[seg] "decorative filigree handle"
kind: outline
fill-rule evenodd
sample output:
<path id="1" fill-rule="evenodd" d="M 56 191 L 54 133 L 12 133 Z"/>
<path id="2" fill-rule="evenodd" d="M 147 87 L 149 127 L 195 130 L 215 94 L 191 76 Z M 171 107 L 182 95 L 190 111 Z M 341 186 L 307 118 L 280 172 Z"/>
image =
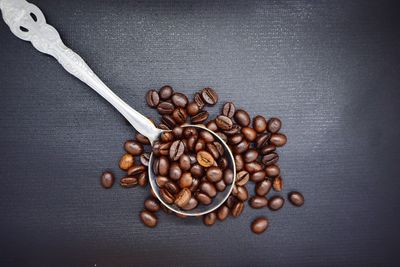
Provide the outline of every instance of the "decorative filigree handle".
<path id="1" fill-rule="evenodd" d="M 31 42 L 36 49 L 41 52 L 52 56 L 70 73 L 85 83 L 101 95 L 113 105 L 138 131 L 150 139 L 151 142 L 158 138 L 161 130 L 156 128 L 151 121 L 128 105 L 116 95 L 104 84 L 79 55 L 64 45 L 57 30 L 46 22 L 44 15 L 38 7 L 24 0 L 0 0 L 0 7 L 4 20 L 14 34 L 21 39 Z"/>

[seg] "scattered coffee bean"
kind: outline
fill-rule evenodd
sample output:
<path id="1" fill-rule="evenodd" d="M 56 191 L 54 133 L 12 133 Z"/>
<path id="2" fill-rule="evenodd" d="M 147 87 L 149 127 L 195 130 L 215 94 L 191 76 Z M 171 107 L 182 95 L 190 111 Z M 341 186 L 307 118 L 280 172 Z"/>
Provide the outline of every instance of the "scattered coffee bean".
<path id="1" fill-rule="evenodd" d="M 199 202 L 204 205 L 207 205 L 211 204 L 212 200 L 207 194 L 199 192 L 198 193 L 197 191 L 195 196 L 198 201 Z"/>
<path id="2" fill-rule="evenodd" d="M 134 187 L 138 185 L 138 179 L 136 177 L 132 176 L 126 176 L 122 178 L 121 177 L 120 184 L 121 186 L 127 188 L 129 188 Z"/>
<path id="3" fill-rule="evenodd" d="M 169 155 L 171 160 L 175 161 L 179 159 L 183 154 L 185 149 L 184 143 L 180 140 L 177 140 L 173 142 L 169 150 Z"/>
<path id="4" fill-rule="evenodd" d="M 278 162 L 279 158 L 278 154 L 273 152 L 268 154 L 267 154 L 262 157 L 262 163 L 267 166 L 272 165 Z"/>
<path id="5" fill-rule="evenodd" d="M 222 170 L 219 167 L 213 166 L 207 169 L 206 174 L 208 181 L 209 181 L 213 183 L 219 182 L 223 178 L 223 174 Z"/>
<path id="6" fill-rule="evenodd" d="M 193 116 L 197 114 L 200 110 L 200 109 L 196 102 L 190 102 L 187 106 L 187 113 L 191 116 Z"/>
<path id="7" fill-rule="evenodd" d="M 137 175 L 138 181 L 139 186 L 144 187 L 148 184 L 148 180 L 147 175 L 145 172 L 143 172 Z"/>
<path id="8" fill-rule="evenodd" d="M 272 134 L 270 138 L 270 142 L 276 146 L 276 147 L 280 147 L 285 145 L 287 141 L 287 137 L 283 134 L 277 133 L 276 134 Z"/>
<path id="9" fill-rule="evenodd" d="M 206 111 L 202 111 L 197 114 L 193 116 L 192 115 L 191 122 L 195 124 L 199 124 L 202 123 L 208 119 L 209 115 L 210 114 Z"/>
<path id="10" fill-rule="evenodd" d="M 231 211 L 232 215 L 232 216 L 236 217 L 240 216 L 244 209 L 244 203 L 239 201 L 238 202 L 234 204 Z"/>
<path id="11" fill-rule="evenodd" d="M 224 171 L 224 175 L 223 179 L 225 184 L 229 185 L 233 183 L 233 181 L 234 175 L 232 170 L 231 169 L 227 169 Z"/>
<path id="12" fill-rule="evenodd" d="M 100 181 L 102 186 L 107 189 L 112 187 L 115 181 L 115 177 L 113 173 L 109 172 L 103 172 L 101 176 L 101 177 Z"/>
<path id="13" fill-rule="evenodd" d="M 209 105 L 215 105 L 218 101 L 218 96 L 216 92 L 211 88 L 204 88 L 201 92 L 201 96 L 205 103 Z"/>
<path id="14" fill-rule="evenodd" d="M 271 134 L 269 133 L 264 133 L 260 135 L 256 138 L 256 140 L 255 141 L 257 149 L 262 149 L 264 147 L 269 145 L 269 142 L 268 142 L 271 136 Z"/>
<path id="15" fill-rule="evenodd" d="M 181 207 L 185 206 L 189 201 L 192 195 L 190 190 L 187 188 L 183 188 L 178 194 L 176 198 L 174 203 L 178 206 Z"/>
<path id="16" fill-rule="evenodd" d="M 234 115 L 236 110 L 235 105 L 231 102 L 226 102 L 223 107 L 222 110 L 222 115 L 226 116 L 230 118 L 232 118 Z"/>
<path id="17" fill-rule="evenodd" d="M 259 196 L 266 196 L 268 194 L 272 187 L 272 184 L 270 180 L 264 180 L 262 181 L 257 183 L 255 189 L 256 194 Z"/>
<path id="18" fill-rule="evenodd" d="M 188 102 L 188 100 L 187 96 L 181 93 L 174 93 L 171 98 L 173 103 L 175 106 L 185 108 Z"/>
<path id="19" fill-rule="evenodd" d="M 269 210 L 276 211 L 282 208 L 284 204 L 284 198 L 283 198 L 279 196 L 275 196 L 271 198 L 270 199 L 268 203 Z"/>
<path id="20" fill-rule="evenodd" d="M 175 109 L 172 114 L 172 117 L 176 123 L 181 124 L 185 122 L 187 118 L 187 113 L 185 109 L 181 107 L 179 107 Z"/>
<path id="21" fill-rule="evenodd" d="M 201 166 L 206 167 L 211 167 L 214 163 L 214 159 L 212 155 L 206 151 L 201 151 L 197 153 L 197 161 Z"/>
<path id="22" fill-rule="evenodd" d="M 281 123 L 280 119 L 276 118 L 271 118 L 268 122 L 268 131 L 272 133 L 277 133 L 281 128 L 282 123 Z"/>
<path id="23" fill-rule="evenodd" d="M 160 205 L 156 199 L 154 198 L 149 198 L 145 200 L 144 205 L 145 209 L 151 212 L 155 212 L 159 210 L 160 210 Z"/>
<path id="24" fill-rule="evenodd" d="M 263 181 L 265 179 L 266 175 L 265 171 L 261 170 L 256 172 L 255 172 L 251 174 L 250 179 L 252 181 L 256 183 Z"/>
<path id="25" fill-rule="evenodd" d="M 305 201 L 303 195 L 299 192 L 293 191 L 295 192 L 290 192 L 288 196 L 289 200 L 294 206 L 299 207 L 303 205 Z"/>
<path id="26" fill-rule="evenodd" d="M 262 196 L 252 196 L 254 197 L 250 198 L 249 203 L 250 206 L 255 209 L 259 209 L 267 206 L 268 204 L 268 199 Z"/>
<path id="27" fill-rule="evenodd" d="M 279 176 L 280 172 L 280 168 L 276 165 L 270 165 L 265 168 L 266 175 L 269 177 L 275 177 Z"/>
<path id="28" fill-rule="evenodd" d="M 119 162 L 119 167 L 123 170 L 127 170 L 134 165 L 134 157 L 130 154 L 124 154 L 121 158 Z"/>
<path id="29" fill-rule="evenodd" d="M 136 156 L 140 155 L 143 151 L 143 145 L 138 142 L 131 140 L 127 140 L 124 145 L 124 149 L 130 154 L 134 156 Z"/>
<path id="30" fill-rule="evenodd" d="M 243 170 L 245 162 L 244 164 L 244 161 L 242 155 L 238 154 L 235 154 L 234 157 L 236 168 L 237 171 L 239 171 Z"/>
<path id="31" fill-rule="evenodd" d="M 250 173 L 252 174 L 253 173 L 261 171 L 263 167 L 260 163 L 256 162 L 249 162 L 251 163 L 246 163 L 244 168 Z"/>
<path id="32" fill-rule="evenodd" d="M 243 127 L 241 130 L 242 133 L 245 138 L 249 141 L 253 141 L 255 140 L 257 136 L 257 132 L 252 128 L 248 127 Z"/>
<path id="33" fill-rule="evenodd" d="M 215 187 L 212 183 L 208 182 L 202 182 L 199 187 L 199 188 L 202 192 L 206 194 L 210 197 L 212 198 L 216 196 L 217 192 L 217 191 Z"/>
<path id="34" fill-rule="evenodd" d="M 173 194 L 172 194 L 167 190 L 163 188 L 161 188 L 159 194 L 160 192 L 160 196 L 164 201 L 165 203 L 169 204 L 173 204 L 175 199 L 174 198 Z"/>
<path id="35" fill-rule="evenodd" d="M 274 191 L 279 192 L 281 192 L 283 187 L 283 181 L 281 177 L 279 176 L 277 177 L 275 177 L 273 181 L 273 187 Z"/>
<path id="36" fill-rule="evenodd" d="M 217 216 L 218 220 L 223 221 L 229 216 L 229 208 L 225 205 L 223 205 L 219 207 L 217 211 Z"/>
<path id="37" fill-rule="evenodd" d="M 198 105 L 200 110 L 203 109 L 203 108 L 205 104 L 202 98 L 200 93 L 195 93 L 194 98 L 194 102 Z"/>
<path id="38" fill-rule="evenodd" d="M 148 138 L 141 134 L 137 132 L 135 135 L 135 137 L 136 141 L 137 141 L 142 144 L 144 145 L 148 145 L 150 144 L 150 140 L 149 142 Z"/>
<path id="39" fill-rule="evenodd" d="M 203 215 L 203 223 L 208 226 L 211 226 L 215 224 L 217 217 L 215 212 L 210 212 L 210 213 Z"/>
<path id="40" fill-rule="evenodd" d="M 245 111 L 241 109 L 240 109 L 235 112 L 234 117 L 235 120 L 240 126 L 245 127 L 249 126 L 250 122 L 250 118 L 249 114 Z"/>
<path id="41" fill-rule="evenodd" d="M 224 131 L 229 130 L 232 128 L 233 124 L 232 120 L 228 117 L 223 115 L 219 115 L 215 120 L 216 123 L 218 127 L 219 128 Z"/>
<path id="42" fill-rule="evenodd" d="M 157 218 L 155 214 L 150 212 L 151 211 L 143 210 L 140 214 L 140 218 L 144 224 L 148 227 L 152 228 L 156 227 L 157 223 Z"/>
<path id="43" fill-rule="evenodd" d="M 135 176 L 145 172 L 145 167 L 141 165 L 131 166 L 127 171 L 127 174 L 130 176 Z"/>
<path id="44" fill-rule="evenodd" d="M 157 107 L 157 110 L 161 115 L 170 114 L 174 111 L 175 108 L 173 104 L 169 102 L 160 102 Z"/>
<path id="45" fill-rule="evenodd" d="M 212 131 L 215 132 L 218 130 L 218 127 L 215 121 L 216 120 L 213 120 L 209 121 L 206 125 L 207 128 Z"/>
<path id="46" fill-rule="evenodd" d="M 146 101 L 148 105 L 148 106 L 153 108 L 157 106 L 158 105 L 160 100 L 159 95 L 156 90 L 149 90 L 146 95 Z"/>
<path id="47" fill-rule="evenodd" d="M 267 122 L 265 118 L 262 116 L 258 115 L 253 118 L 253 127 L 256 132 L 260 133 L 264 132 L 267 128 Z"/>
<path id="48" fill-rule="evenodd" d="M 257 150 L 253 149 L 249 149 L 249 150 L 245 152 L 243 157 L 244 161 L 244 162 L 248 163 L 253 162 L 257 159 L 259 154 L 258 154 Z"/>
<path id="49" fill-rule="evenodd" d="M 193 197 L 191 197 L 186 205 L 182 206 L 181 208 L 186 211 L 188 211 L 192 210 L 196 208 L 198 204 L 198 201 Z"/>
<path id="50" fill-rule="evenodd" d="M 259 234 L 263 233 L 268 227 L 269 223 L 268 224 L 268 219 L 264 217 L 258 217 L 253 221 L 251 225 L 251 229 L 254 233 Z"/>
<path id="51" fill-rule="evenodd" d="M 237 186 L 242 186 L 246 185 L 250 178 L 250 174 L 246 171 L 241 171 L 237 173 L 236 182 L 235 182 Z"/>
<path id="52" fill-rule="evenodd" d="M 179 184 L 180 188 L 187 188 L 191 187 L 193 180 L 193 178 L 190 172 L 185 172 L 187 173 L 183 173 L 179 180 Z"/>

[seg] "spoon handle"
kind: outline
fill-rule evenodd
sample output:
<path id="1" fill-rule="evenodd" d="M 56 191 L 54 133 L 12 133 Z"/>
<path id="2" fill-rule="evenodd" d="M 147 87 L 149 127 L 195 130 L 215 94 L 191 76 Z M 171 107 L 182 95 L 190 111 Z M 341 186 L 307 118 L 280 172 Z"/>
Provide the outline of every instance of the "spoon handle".
<path id="1" fill-rule="evenodd" d="M 91 69 L 79 55 L 66 46 L 62 41 L 59 34 L 55 28 L 47 23 L 41 10 L 36 6 L 24 0 L 0 0 L 0 7 L 4 20 L 14 35 L 23 40 L 30 41 L 35 48 L 41 52 L 52 56 L 70 73 L 85 83 L 103 97 L 117 109 L 132 125 L 136 130 L 148 138 L 152 144 L 158 137 L 162 130 L 155 127 L 153 123 L 147 118 L 135 110 L 122 100 L 105 85 Z"/>

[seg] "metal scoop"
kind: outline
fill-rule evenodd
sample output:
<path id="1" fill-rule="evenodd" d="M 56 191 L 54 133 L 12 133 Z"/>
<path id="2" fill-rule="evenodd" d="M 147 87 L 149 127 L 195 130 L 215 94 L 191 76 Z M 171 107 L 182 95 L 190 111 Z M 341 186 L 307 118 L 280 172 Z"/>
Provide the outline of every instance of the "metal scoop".
<path id="1" fill-rule="evenodd" d="M 131 124 L 136 130 L 148 138 L 152 145 L 159 137 L 164 130 L 158 128 L 147 118 L 128 105 L 107 87 L 90 68 L 79 55 L 64 45 L 57 30 L 52 26 L 47 24 L 44 16 L 41 10 L 36 6 L 24 0 L 0 0 L 0 7 L 2 14 L 4 20 L 14 35 L 23 40 L 30 41 L 37 50 L 41 52 L 52 56 L 70 73 L 85 83 L 103 97 L 121 113 Z M 191 127 L 200 128 L 209 132 L 224 146 L 225 151 L 228 161 L 228 166 L 233 170 L 234 176 L 234 180 L 232 184 L 227 186 L 224 192 L 219 193 L 213 200 L 211 204 L 207 206 L 200 205 L 191 211 L 184 211 L 173 205 L 166 204 L 161 198 L 159 194 L 159 189 L 155 182 L 156 178 L 152 170 L 153 155 L 151 155 L 149 167 L 149 178 L 151 187 L 155 193 L 160 202 L 173 211 L 182 215 L 195 216 L 203 215 L 216 209 L 227 199 L 231 192 L 235 183 L 236 175 L 235 161 L 229 147 L 218 135 L 206 128 L 196 125 L 187 125 Z"/>

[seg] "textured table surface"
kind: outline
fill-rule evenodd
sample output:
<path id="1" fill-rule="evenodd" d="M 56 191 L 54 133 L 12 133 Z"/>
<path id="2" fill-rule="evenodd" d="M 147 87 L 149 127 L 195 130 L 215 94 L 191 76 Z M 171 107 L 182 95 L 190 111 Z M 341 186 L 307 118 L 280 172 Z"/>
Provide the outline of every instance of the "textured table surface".
<path id="1" fill-rule="evenodd" d="M 162 214 L 157 229 L 146 229 L 137 218 L 148 191 L 140 188 L 128 190 L 116 186 L 107 191 L 99 186 L 99 173 L 108 167 L 121 175 L 116 162 L 123 152 L 122 143 L 133 135 L 133 131 L 110 105 L 85 85 L 65 72 L 53 59 L 37 52 L 31 45 L 16 38 L 4 23 L 0 21 L 0 179 L 0 262 L 2 266 L 142 266 L 146 265 L 205 266 L 369 266 L 398 266 L 400 203 L 399 199 L 400 101 L 400 43 L 398 6 L 384 1 L 181 1 L 31 0 L 43 10 L 49 23 L 57 28 L 68 46 L 76 50 L 115 92 L 141 112 L 155 117 L 156 113 L 145 106 L 143 95 L 150 88 L 158 88 L 167 82 L 179 91 L 190 94 L 206 86 L 213 86 L 219 93 L 221 101 L 231 100 L 251 113 L 280 117 L 284 124 L 283 131 L 290 137 L 287 146 L 280 150 L 280 164 L 285 182 L 285 194 L 294 188 L 304 193 L 307 202 L 303 208 L 286 207 L 278 213 L 246 208 L 243 215 L 208 228 L 196 219 L 183 220 Z M 269 231 L 257 237 L 249 231 L 250 221 L 259 215 L 266 215 L 271 221 Z"/>

